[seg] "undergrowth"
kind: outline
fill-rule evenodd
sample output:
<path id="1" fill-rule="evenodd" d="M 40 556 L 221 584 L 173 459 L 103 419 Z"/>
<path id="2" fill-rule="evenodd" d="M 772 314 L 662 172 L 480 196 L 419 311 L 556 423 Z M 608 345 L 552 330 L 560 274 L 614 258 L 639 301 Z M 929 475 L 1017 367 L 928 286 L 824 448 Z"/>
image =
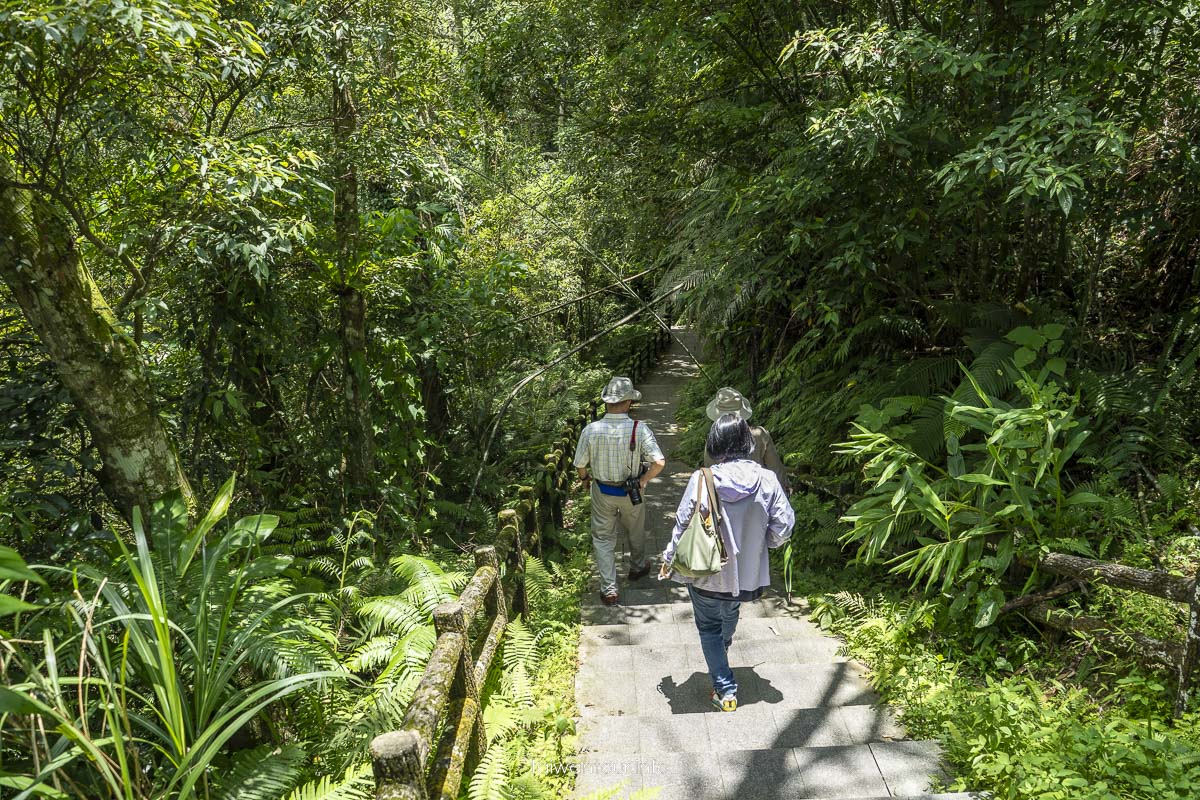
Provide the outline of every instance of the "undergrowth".
<path id="1" fill-rule="evenodd" d="M 1170 724 L 1170 696 L 1165 685 L 1154 676 L 1095 652 L 1096 643 L 1081 638 L 1046 642 L 1016 621 L 1003 629 L 978 632 L 948 625 L 943 605 L 895 590 L 829 591 L 829 575 L 804 576 L 805 589 L 814 589 L 814 616 L 825 628 L 845 638 L 847 654 L 868 664 L 872 680 L 884 700 L 898 707 L 911 737 L 939 739 L 956 774 L 949 790 L 989 790 L 997 800 L 1142 800 L 1183 800 L 1200 794 L 1200 714 L 1192 713 Z"/>

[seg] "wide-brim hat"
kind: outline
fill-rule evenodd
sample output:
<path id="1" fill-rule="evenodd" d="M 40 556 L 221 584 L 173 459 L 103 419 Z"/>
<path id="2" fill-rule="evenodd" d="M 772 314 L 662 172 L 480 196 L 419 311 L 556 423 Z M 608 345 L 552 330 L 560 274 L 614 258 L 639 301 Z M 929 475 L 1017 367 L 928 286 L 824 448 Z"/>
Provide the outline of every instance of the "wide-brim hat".
<path id="1" fill-rule="evenodd" d="M 643 394 L 634 388 L 631 380 L 627 377 L 617 376 L 610 379 L 600 398 L 606 403 L 615 404 L 630 400 L 640 400 Z"/>
<path id="2" fill-rule="evenodd" d="M 707 406 L 706 411 L 708 417 L 715 422 L 724 414 L 732 414 L 744 420 L 748 420 L 752 414 L 752 409 L 746 400 L 737 390 L 730 387 L 722 387 Z"/>

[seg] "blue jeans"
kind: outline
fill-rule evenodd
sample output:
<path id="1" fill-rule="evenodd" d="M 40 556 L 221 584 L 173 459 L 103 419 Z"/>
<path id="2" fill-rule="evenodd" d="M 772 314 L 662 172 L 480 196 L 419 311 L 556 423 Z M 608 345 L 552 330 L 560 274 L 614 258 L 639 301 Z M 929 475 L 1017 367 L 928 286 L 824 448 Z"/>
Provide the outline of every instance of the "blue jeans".
<path id="1" fill-rule="evenodd" d="M 731 643 L 739 619 L 740 602 L 707 597 L 698 593 L 689 585 L 689 590 L 702 649 L 714 688 L 721 699 L 736 693 L 738 688 L 728 661 L 727 651 Z"/>

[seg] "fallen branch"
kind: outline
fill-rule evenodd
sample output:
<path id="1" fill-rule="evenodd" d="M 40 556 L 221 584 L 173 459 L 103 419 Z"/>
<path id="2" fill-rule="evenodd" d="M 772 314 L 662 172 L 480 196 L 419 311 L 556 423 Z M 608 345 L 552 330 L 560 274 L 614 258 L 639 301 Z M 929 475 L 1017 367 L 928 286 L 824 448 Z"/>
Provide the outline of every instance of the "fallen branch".
<path id="1" fill-rule="evenodd" d="M 1187 578 L 1149 570 L 1058 553 L 1049 553 L 1037 561 L 1037 568 L 1060 575 L 1097 581 L 1119 588 L 1137 591 L 1177 602 L 1187 603 L 1191 601 L 1195 583 L 1195 578 Z"/>
<path id="2" fill-rule="evenodd" d="M 1087 581 L 1082 578 L 1077 578 L 1057 585 L 1046 590 L 1022 596 L 1009 601 L 1002 606 L 998 614 L 1002 616 L 1015 610 L 1042 603 L 1070 593 L 1084 589 L 1087 585 Z"/>

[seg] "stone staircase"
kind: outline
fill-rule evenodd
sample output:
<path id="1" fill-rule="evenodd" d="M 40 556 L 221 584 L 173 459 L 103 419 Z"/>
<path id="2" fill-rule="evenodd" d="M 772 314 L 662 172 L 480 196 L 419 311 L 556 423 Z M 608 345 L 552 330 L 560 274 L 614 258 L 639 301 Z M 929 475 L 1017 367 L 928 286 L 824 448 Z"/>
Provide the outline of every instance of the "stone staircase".
<path id="1" fill-rule="evenodd" d="M 634 584 L 621 581 L 621 606 L 602 606 L 596 576 L 583 603 L 579 670 L 576 683 L 580 751 L 576 796 L 619 785 L 616 797 L 626 797 L 642 788 L 659 787 L 661 800 L 763 800 L 770 798 L 887 798 L 964 800 L 974 794 L 926 794 L 932 777 L 943 775 L 938 743 L 910 740 L 888 709 L 878 703 L 861 666 L 838 655 L 838 641 L 825 635 L 776 589 L 757 602 L 744 604 L 729 658 L 739 685 L 737 712 L 720 714 L 709 706 L 710 684 L 685 587 L 672 581 L 658 582 L 653 573 Z M 649 551 L 655 555 L 655 570 L 671 529 L 675 507 L 693 469 L 670 458 L 678 435 L 674 414 L 679 388 L 695 372 L 677 344 L 648 383 L 638 385 L 645 395 L 633 414 L 650 424 L 669 459 L 666 471 L 647 488 Z M 629 570 L 623 558 L 617 570 L 622 578 Z"/>

